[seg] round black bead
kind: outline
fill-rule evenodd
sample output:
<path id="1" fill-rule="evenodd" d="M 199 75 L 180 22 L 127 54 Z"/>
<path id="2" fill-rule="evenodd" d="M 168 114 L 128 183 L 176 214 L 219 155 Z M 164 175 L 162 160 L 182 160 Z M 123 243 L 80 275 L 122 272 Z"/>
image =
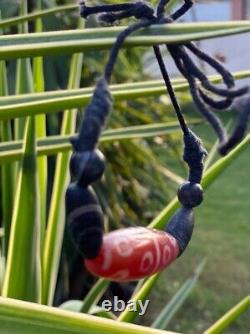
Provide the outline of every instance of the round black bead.
<path id="1" fill-rule="evenodd" d="M 84 186 L 90 185 L 101 178 L 105 170 L 105 159 L 102 153 L 98 150 L 91 151 L 79 151 L 74 152 L 71 158 L 70 163 L 70 169 L 72 177 L 78 180 L 78 183 Z"/>
<path id="2" fill-rule="evenodd" d="M 195 207 L 201 204 L 203 200 L 203 190 L 200 184 L 196 183 L 188 182 L 186 182 L 182 185 L 181 185 L 178 191 L 178 198 L 180 202 L 184 207 L 191 208 Z"/>

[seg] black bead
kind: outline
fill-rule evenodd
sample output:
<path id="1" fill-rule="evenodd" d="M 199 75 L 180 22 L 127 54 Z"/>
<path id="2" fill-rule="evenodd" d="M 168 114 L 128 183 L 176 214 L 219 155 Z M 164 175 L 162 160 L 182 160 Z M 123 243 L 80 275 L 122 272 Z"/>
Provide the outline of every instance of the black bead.
<path id="1" fill-rule="evenodd" d="M 188 182 L 186 182 L 182 185 L 181 185 L 178 191 L 178 198 L 180 202 L 184 207 L 191 208 L 195 207 L 201 204 L 203 200 L 203 190 L 200 184 L 196 183 Z"/>
<path id="2" fill-rule="evenodd" d="M 188 208 L 182 207 L 177 211 L 171 219 L 166 228 L 166 232 L 173 236 L 177 241 L 180 249 L 180 256 L 182 253 L 186 248 L 192 236 L 194 225 L 194 219 L 193 210 Z"/>
<path id="3" fill-rule="evenodd" d="M 84 188 L 73 182 L 68 188 L 66 194 L 66 206 L 67 222 L 72 238 L 82 255 L 86 258 L 91 259 L 96 257 L 99 253 L 102 244 L 103 232 L 103 213 L 96 195 L 92 187 Z"/>
<path id="4" fill-rule="evenodd" d="M 71 158 L 70 163 L 70 169 L 72 177 L 78 180 L 78 183 L 83 186 L 87 186 L 93 183 L 101 178 L 105 170 L 105 159 L 102 153 L 98 150 L 94 150 L 92 151 L 82 151 L 84 152 L 78 151 L 74 152 Z"/>

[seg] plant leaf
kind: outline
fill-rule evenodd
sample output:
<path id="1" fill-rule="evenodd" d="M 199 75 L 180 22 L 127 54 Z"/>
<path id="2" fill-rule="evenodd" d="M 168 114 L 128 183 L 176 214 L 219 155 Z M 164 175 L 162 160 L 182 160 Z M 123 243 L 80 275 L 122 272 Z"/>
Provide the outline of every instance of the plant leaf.
<path id="1" fill-rule="evenodd" d="M 0 102 L 0 106 L 5 106 L 11 104 L 18 104 L 34 102 L 38 101 L 62 98 L 72 97 L 85 94 L 92 94 L 94 90 L 94 87 L 87 87 L 83 88 L 70 90 L 70 89 L 65 90 L 49 91 L 45 93 L 35 94 L 26 94 L 10 96 L 1 98 Z M 142 82 L 137 82 L 118 84 L 110 85 L 111 91 L 119 91 L 131 89 L 137 89 L 156 88 L 160 86 L 166 90 L 163 80 L 149 80 Z M 180 79 L 173 79 L 172 81 L 173 85 L 185 84 L 187 80 L 179 78 Z M 245 77 L 250 76 L 250 71 L 243 71 L 241 72 L 236 72 L 234 76 L 243 76 Z M 219 79 L 219 76 L 210 76 L 210 79 Z"/>
<path id="2" fill-rule="evenodd" d="M 26 94 L 4 97 L 0 99 L 0 106 L 5 106 L 15 104 L 21 104 L 25 103 L 38 102 L 40 103 L 44 100 L 51 100 L 61 98 L 65 99 L 69 97 L 75 97 L 79 95 L 89 94 L 93 93 L 94 87 L 88 87 L 86 88 L 61 90 L 53 91 L 49 91 L 44 93 L 34 94 Z M 147 89 L 154 88 L 158 90 L 156 92 L 152 91 L 155 95 L 155 96 L 166 93 L 166 86 L 162 80 L 147 80 L 149 81 L 127 83 L 110 85 L 111 92 L 115 92 L 135 90 L 144 91 L 147 93 Z M 175 90 L 179 91 L 185 91 L 189 87 L 186 80 L 181 78 L 176 78 L 171 80 Z M 250 71 L 248 70 L 231 73 L 235 79 L 244 79 L 250 77 Z M 207 77 L 211 82 L 218 83 L 222 83 L 221 77 L 217 75 L 211 75 Z"/>
<path id="3" fill-rule="evenodd" d="M 7 35 L 0 38 L 0 59 L 8 59 L 50 55 L 80 52 L 101 49 L 110 49 L 114 43 L 117 36 L 126 27 L 113 27 L 111 28 L 102 28 L 88 29 L 81 31 L 68 31 L 26 35 L 22 36 L 18 35 Z M 249 21 L 230 21 L 226 22 L 213 22 L 203 23 L 205 22 L 180 24 L 178 23 L 162 25 L 155 25 L 134 34 L 125 41 L 124 47 L 147 46 L 151 46 L 157 44 L 172 44 L 211 38 L 233 35 L 250 31 L 250 25 Z"/>
<path id="4" fill-rule="evenodd" d="M 34 89 L 33 86 L 33 79 L 31 66 L 30 59 L 26 58 L 24 59 L 18 59 L 17 61 L 16 78 L 16 94 L 32 93 Z M 26 122 L 25 118 L 21 119 L 15 119 L 15 126 L 14 131 L 15 139 L 22 139 L 24 135 L 24 131 Z M 23 23 L 23 24 L 19 26 L 19 33 L 20 35 L 24 34 L 28 32 L 28 27 L 27 23 Z M 21 3 L 21 14 L 26 14 L 27 12 L 27 0 L 23 0 Z"/>
<path id="5" fill-rule="evenodd" d="M 80 313 L 83 306 L 83 302 L 79 300 L 70 300 L 60 305 L 60 308 L 66 310 L 78 313 Z M 117 318 L 113 313 L 106 310 L 98 306 L 92 306 L 90 310 L 88 312 L 89 314 L 94 315 L 105 318 L 116 320 Z"/>
<path id="6" fill-rule="evenodd" d="M 147 279 L 141 288 L 131 299 L 136 306 L 136 310 L 135 312 L 131 312 L 131 311 L 127 309 L 123 312 L 122 312 L 118 318 L 119 321 L 126 322 L 133 322 L 133 321 L 137 316 L 139 312 L 138 302 L 141 301 L 145 301 L 152 289 L 156 283 L 159 276 L 160 275 L 156 274 Z"/>
<path id="7" fill-rule="evenodd" d="M 12 215 L 13 193 L 13 179 L 14 175 L 13 166 L 10 164 L 1 167 L 1 181 L 2 213 L 2 223 L 4 227 L 5 233 L 4 238 L 4 242 L 5 256 L 7 255 L 8 243 L 9 241 L 10 227 Z M 6 65 L 4 61 L 0 61 L 0 96 L 8 95 L 8 86 L 6 69 Z M 11 121 L 3 121 L 0 123 L 1 135 L 1 141 L 12 141 Z"/>
<path id="8" fill-rule="evenodd" d="M 105 142 L 125 140 L 138 139 L 147 137 L 151 137 L 169 134 L 171 133 L 180 132 L 179 123 L 175 122 L 167 122 L 165 123 L 159 123 L 148 125 L 127 127 L 104 131 L 101 138 L 101 142 Z M 38 156 L 47 155 L 51 155 L 56 154 L 62 152 L 70 151 L 72 147 L 70 140 L 75 137 L 71 135 L 62 135 L 60 136 L 52 136 L 44 138 L 38 139 L 37 146 Z M 15 141 L 9 142 L 0 143 L 0 164 L 10 162 L 21 159 L 23 153 L 21 148 L 22 146 L 22 141 Z M 202 121 L 196 120 L 188 122 L 191 125 L 197 125 Z"/>
<path id="9" fill-rule="evenodd" d="M 41 227 L 40 231 L 41 239 L 41 250 L 43 249 L 43 245 L 44 241 L 46 227 L 47 199 L 47 157 L 39 157 L 37 162 L 38 174 L 39 193 L 40 203 L 40 215 L 41 213 L 40 221 Z M 33 59 L 34 89 L 36 93 L 44 92 L 45 81 L 44 83 L 43 64 L 43 57 L 37 57 Z M 36 124 L 36 138 L 46 137 L 46 115 L 42 114 L 36 116 L 35 120 Z M 41 17 L 37 17 L 35 24 L 35 28 L 36 32 L 42 32 L 43 28 Z M 40 9 L 42 8 L 41 0 L 37 0 L 37 8 Z"/>
<path id="10" fill-rule="evenodd" d="M 4 228 L 0 228 L 0 238 L 3 238 L 5 234 Z"/>
<path id="11" fill-rule="evenodd" d="M 93 307 L 96 305 L 107 289 L 110 283 L 111 282 L 103 279 L 99 279 L 91 289 L 88 293 L 86 297 L 85 297 L 81 308 L 81 312 L 84 313 L 88 313 L 91 309 Z"/>
<path id="12" fill-rule="evenodd" d="M 8 19 L 1 20 L 0 23 L 0 29 L 5 29 L 16 25 L 22 23 L 36 19 L 42 18 L 51 15 L 57 14 L 63 12 L 65 13 L 69 11 L 77 10 L 79 6 L 75 5 L 68 5 L 64 6 L 60 6 L 53 8 L 45 10 L 36 11 L 36 12 L 24 15 L 20 15 L 20 16 Z"/>
<path id="13" fill-rule="evenodd" d="M 59 306 L 61 309 L 74 312 L 79 313 L 81 312 L 81 310 L 83 302 L 80 300 L 70 300 L 65 302 Z"/>
<path id="14" fill-rule="evenodd" d="M 96 306 L 92 307 L 89 313 L 92 315 L 95 315 L 100 317 L 109 319 L 116 320 L 117 318 L 111 311 L 107 311 L 104 309 L 100 307 Z"/>
<path id="15" fill-rule="evenodd" d="M 34 118 L 28 118 L 26 128 L 24 147 L 24 155 L 19 173 L 12 221 L 8 255 L 2 295 L 6 297 L 10 297 L 18 299 L 31 301 L 40 302 L 41 292 L 40 261 L 40 234 L 38 195 L 37 185 L 36 162 L 35 133 Z"/>
<path id="16" fill-rule="evenodd" d="M 0 251 L 0 296 L 2 293 L 2 287 L 4 278 L 5 270 L 5 259 L 2 255 Z M 1 240 L 1 235 L 0 238 Z"/>
<path id="17" fill-rule="evenodd" d="M 49 212 L 47 232 L 45 240 L 43 259 L 43 295 L 42 300 L 44 304 L 52 305 L 53 301 L 56 284 L 63 238 L 65 222 L 64 205 L 64 198 L 65 192 L 69 179 L 68 162 L 69 164 L 70 152 L 60 153 L 57 158 L 53 188 Z M 80 85 L 81 71 L 83 59 L 83 54 L 75 54 L 72 58 L 71 68 L 69 82 L 69 89 L 77 88 Z M 77 110 L 67 110 L 64 112 L 61 135 L 73 134 L 71 133 L 75 131 L 76 114 Z"/>
<path id="18" fill-rule="evenodd" d="M 169 323 L 173 318 L 182 306 L 192 291 L 196 284 L 202 271 L 203 271 L 205 265 L 205 261 L 202 261 L 198 267 L 197 267 L 194 275 L 185 282 L 182 286 L 163 309 L 160 313 L 156 320 L 152 323 L 151 327 L 161 329 L 166 329 Z"/>
<path id="19" fill-rule="evenodd" d="M 22 97 L 18 96 L 17 99 L 12 97 L 4 98 L 0 102 L 0 120 L 3 120 L 30 115 L 58 112 L 65 108 L 80 108 L 88 104 L 91 98 L 93 89 L 88 87 L 87 89 L 63 91 L 56 93 L 53 92 L 44 94 L 38 94 L 36 98 L 33 94 Z M 121 101 L 131 99 L 142 98 L 153 96 L 158 96 L 166 93 L 166 87 L 161 83 L 150 82 L 142 85 L 142 83 L 135 85 L 135 90 L 131 84 L 127 85 L 117 85 L 111 90 L 113 98 L 117 101 Z M 184 91 L 188 89 L 188 85 L 186 82 L 178 80 L 174 88 L 176 92 Z M 242 78 L 242 79 L 250 76 L 250 71 L 235 72 L 235 77 L 239 79 Z M 216 83 L 222 82 L 218 76 L 211 76 L 210 80 Z M 12 100 L 13 104 L 9 104 Z"/>
<path id="20" fill-rule="evenodd" d="M 119 323 L 113 320 L 105 319 L 99 317 L 71 312 L 66 311 L 55 308 L 40 305 L 26 302 L 9 299 L 0 297 L 0 322 L 1 320 L 0 334 L 4 334 L 8 333 L 15 334 L 42 334 L 46 333 L 55 334 L 90 334 L 123 334 L 127 333 L 134 334 L 174 334 L 174 333 L 131 324 Z M 15 318 L 12 317 L 14 313 Z"/>
<path id="21" fill-rule="evenodd" d="M 230 310 L 221 318 L 213 325 L 202 334 L 217 334 L 221 333 L 245 312 L 250 310 L 250 295 L 249 295 L 245 298 L 234 307 Z"/>

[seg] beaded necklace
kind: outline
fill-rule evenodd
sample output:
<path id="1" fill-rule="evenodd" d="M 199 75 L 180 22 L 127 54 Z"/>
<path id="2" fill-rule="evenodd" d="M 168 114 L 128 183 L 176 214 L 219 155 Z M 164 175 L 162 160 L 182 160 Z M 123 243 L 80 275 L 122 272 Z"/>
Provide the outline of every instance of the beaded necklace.
<path id="1" fill-rule="evenodd" d="M 73 151 L 70 163 L 70 170 L 72 181 L 66 192 L 66 205 L 67 221 L 74 241 L 79 251 L 84 258 L 85 265 L 92 274 L 114 281 L 126 281 L 142 279 L 162 270 L 183 253 L 191 239 L 194 225 L 193 208 L 201 204 L 203 200 L 203 191 L 200 185 L 203 173 L 203 163 L 206 152 L 201 141 L 188 127 L 174 92 L 159 46 L 154 44 L 153 50 L 183 134 L 184 148 L 183 158 L 189 169 L 188 180 L 178 189 L 178 196 L 181 206 L 166 225 L 165 232 L 142 227 L 132 227 L 103 234 L 103 212 L 96 195 L 91 185 L 102 177 L 105 170 L 105 160 L 103 155 L 97 148 L 100 136 L 112 106 L 112 101 L 109 86 L 114 66 L 120 50 L 127 37 L 138 30 L 157 24 L 170 24 L 181 17 L 194 3 L 190 0 L 184 0 L 184 5 L 170 16 L 165 16 L 165 9 L 169 0 L 160 0 L 155 9 L 143 1 L 119 4 L 88 7 L 85 1 L 81 2 L 81 16 L 86 19 L 90 15 L 99 14 L 99 21 L 111 24 L 125 18 L 134 17 L 138 21 L 127 27 L 118 37 L 112 48 L 103 76 L 98 80 L 90 104 L 87 106 L 78 136 L 72 141 Z M 245 133 L 249 112 L 246 107 L 240 115 L 232 135 L 228 137 L 226 130 L 213 110 L 221 110 L 231 106 L 235 98 L 248 92 L 248 86 L 236 90 L 233 76 L 216 60 L 209 56 L 192 43 L 166 45 L 178 69 L 188 82 L 193 100 L 197 109 L 212 126 L 219 138 L 219 152 L 224 155 L 235 146 L 242 138 Z M 191 53 L 212 67 L 222 78 L 226 88 L 218 87 L 212 84 L 188 54 Z M 211 97 L 210 92 L 219 97 L 219 100 Z"/>

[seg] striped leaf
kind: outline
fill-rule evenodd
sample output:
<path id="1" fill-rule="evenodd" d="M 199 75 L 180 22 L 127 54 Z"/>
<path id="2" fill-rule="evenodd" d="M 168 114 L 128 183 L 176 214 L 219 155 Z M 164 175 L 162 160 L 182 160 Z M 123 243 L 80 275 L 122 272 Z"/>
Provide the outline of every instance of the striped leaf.
<path id="1" fill-rule="evenodd" d="M 50 307 L 3 298 L 0 297 L 0 319 L 1 325 L 0 330 L 0 334 L 4 334 L 8 333 L 15 334 L 42 334 L 46 333 L 55 334 L 90 334 L 127 334 L 177 334 L 174 333 L 131 324 L 119 323 L 113 320 L 105 319 L 99 317 L 71 312 Z M 13 321 L 13 313 L 15 316 L 15 321 Z"/>
<path id="2" fill-rule="evenodd" d="M 41 294 L 40 256 L 40 224 L 39 219 L 40 217 L 38 199 L 37 177 L 36 162 L 35 135 L 35 128 L 34 119 L 30 117 L 27 121 L 24 144 L 24 155 L 18 175 L 18 181 L 17 188 L 15 193 L 14 210 L 12 221 L 8 255 L 2 295 L 7 297 L 36 302 L 40 302 Z"/>
<path id="3" fill-rule="evenodd" d="M 206 261 L 202 261 L 202 262 L 197 268 L 194 275 L 186 281 L 163 309 L 158 316 L 156 320 L 152 323 L 151 327 L 161 329 L 166 329 L 169 323 L 180 309 L 192 291 L 195 286 L 196 285 L 201 273 L 203 270 Z"/>
<path id="4" fill-rule="evenodd" d="M 173 133 L 180 133 L 179 123 L 175 122 L 167 122 L 165 123 L 158 123 L 149 125 L 135 126 L 120 128 L 112 130 L 108 130 L 104 131 L 101 138 L 102 143 L 115 141 L 136 139 L 152 137 L 165 135 Z M 61 135 L 59 136 L 52 136 L 44 138 L 38 139 L 37 144 L 37 150 L 38 156 L 49 155 L 53 155 L 62 152 L 70 151 L 72 147 L 70 140 L 75 137 L 71 135 Z M 14 141 L 10 142 L 7 142 L 0 144 L 0 164 L 20 160 L 23 154 L 22 149 L 22 141 Z M 194 121 L 190 120 L 189 125 L 196 125 L 202 122 L 200 120 Z"/>
<path id="5" fill-rule="evenodd" d="M 65 54 L 70 54 L 78 52 L 102 49 L 110 49 L 114 43 L 117 36 L 125 27 L 108 28 L 88 29 L 82 31 L 75 31 L 51 32 L 39 34 L 13 35 L 0 37 L 0 59 L 11 59 L 15 58 Z M 204 39 L 233 35 L 234 34 L 245 33 L 250 31 L 250 25 L 249 21 L 230 21 L 228 22 L 189 23 L 183 24 L 176 23 L 169 25 L 152 26 L 134 34 L 126 40 L 124 47 L 149 46 L 157 44 L 173 44 Z"/>
<path id="6" fill-rule="evenodd" d="M 208 329 L 202 334 L 219 334 L 223 332 L 227 328 L 244 313 L 250 310 L 250 295 L 249 295 L 241 301 L 235 306 L 230 310 L 214 324 Z"/>
<path id="7" fill-rule="evenodd" d="M 53 302 L 58 272 L 61 251 L 65 224 L 64 203 L 64 197 L 66 188 L 69 181 L 69 173 L 68 168 L 70 153 L 66 152 L 67 153 L 60 153 L 57 158 L 53 188 L 49 212 L 47 233 L 45 239 L 43 259 L 43 296 L 42 300 L 44 304 L 51 305 Z M 71 69 L 69 81 L 69 89 L 71 89 L 79 87 L 81 75 L 81 71 L 83 59 L 83 54 L 77 54 L 72 57 Z M 64 112 L 61 135 L 65 135 L 72 134 L 75 130 L 76 114 L 78 110 L 67 110 Z"/>
<path id="8" fill-rule="evenodd" d="M 80 108 L 88 104 L 91 98 L 93 89 L 91 88 L 78 90 L 73 90 L 58 92 L 57 93 L 53 92 L 44 94 L 39 94 L 36 96 L 32 94 L 30 95 L 4 98 L 0 102 L 0 120 L 4 120 L 24 116 L 58 112 L 65 108 Z M 115 101 L 122 101 L 130 99 L 144 98 L 162 95 L 162 94 L 166 94 L 166 87 L 162 82 L 157 81 L 136 84 L 134 88 L 132 84 L 111 86 L 112 90 L 110 90 Z M 186 91 L 189 86 L 185 81 L 173 80 L 175 92 L 179 92 Z M 243 71 L 234 74 L 237 79 L 246 78 L 250 76 L 250 71 Z M 211 76 L 210 78 L 212 82 L 219 83 L 221 79 L 217 76 Z"/>

